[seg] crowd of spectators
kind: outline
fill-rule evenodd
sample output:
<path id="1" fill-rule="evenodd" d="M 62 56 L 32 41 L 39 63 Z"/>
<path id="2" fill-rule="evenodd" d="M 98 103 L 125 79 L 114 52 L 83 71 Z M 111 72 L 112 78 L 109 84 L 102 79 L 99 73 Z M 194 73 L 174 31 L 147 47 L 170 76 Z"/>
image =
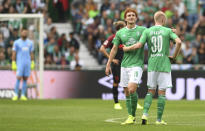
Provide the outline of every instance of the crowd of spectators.
<path id="1" fill-rule="evenodd" d="M 98 52 L 99 47 L 114 31 L 115 33 L 112 23 L 118 20 L 124 20 L 124 13 L 125 9 L 129 7 L 136 9 L 138 14 L 138 18 L 137 25 L 144 26 L 148 28 L 154 25 L 153 16 L 156 11 L 160 10 L 164 12 L 168 18 L 166 26 L 172 28 L 176 28 L 179 36 L 183 40 L 182 46 L 182 50 L 176 61 L 177 64 L 205 64 L 205 0 L 104 0 L 100 2 L 99 1 L 95 2 L 94 0 L 80 1 L 75 1 L 72 5 L 72 10 L 71 12 L 73 20 L 73 24 L 75 32 L 82 36 L 85 41 L 89 44 L 87 45 L 90 53 L 97 57 L 99 64 L 106 64 L 106 58 L 102 54 Z M 173 49 L 176 47 L 171 43 L 170 49 L 170 53 L 173 54 Z M 147 47 L 145 47 L 145 61 L 147 64 Z"/>
<path id="2" fill-rule="evenodd" d="M 64 6 L 63 4 L 69 4 L 64 1 L 65 3 L 61 0 L 57 1 L 41 0 L 0 0 L 0 13 L 5 13 L 9 14 L 16 13 L 28 14 L 29 13 L 42 13 L 44 16 L 44 36 L 43 34 L 44 42 L 44 65 L 60 65 L 61 67 L 65 67 L 70 64 L 72 60 L 76 61 L 76 66 L 80 66 L 78 63 L 79 59 L 78 57 L 79 45 L 77 40 L 73 37 L 73 33 L 68 34 L 59 34 L 54 24 L 53 23 L 53 19 L 56 20 L 56 17 L 52 18 L 51 12 L 49 12 L 49 8 L 53 7 L 53 10 L 57 10 L 58 6 Z M 20 37 L 20 33 L 22 28 L 27 28 L 29 31 L 29 38 L 34 41 L 35 48 L 36 59 L 38 59 L 38 43 L 39 35 L 38 24 L 35 23 L 33 19 L 6 19 L 0 21 L 0 66 L 9 66 L 11 63 L 12 48 L 14 41 Z M 60 22 L 65 21 L 66 17 L 65 18 L 61 16 L 57 21 Z M 68 41 L 66 35 L 71 39 Z M 37 37 L 35 37 L 35 32 L 37 32 Z M 62 13 L 62 9 L 58 12 Z M 49 4 L 53 4 L 50 7 Z"/>
<path id="3" fill-rule="evenodd" d="M 47 65 L 59 65 L 64 66 L 69 65 L 70 61 L 75 60 L 78 67 L 79 56 L 78 58 L 79 48 L 79 44 L 73 37 L 73 33 L 69 34 L 59 34 L 53 22 L 65 22 L 68 15 L 64 12 L 68 9 L 71 14 L 71 20 L 75 34 L 78 34 L 82 39 L 84 44 L 86 42 L 90 53 L 98 60 L 99 64 L 105 64 L 107 60 L 98 50 L 102 43 L 114 32 L 113 22 L 124 19 L 124 10 L 129 7 L 136 9 L 138 14 L 138 19 L 137 24 L 148 28 L 154 25 L 153 15 L 156 11 L 161 10 L 167 15 L 167 27 L 176 28 L 179 36 L 183 40 L 182 50 L 177 58 L 176 63 L 181 64 L 205 64 L 205 0 L 102 0 L 104 1 L 96 0 L 57 0 L 53 1 L 49 0 L 0 0 L 0 13 L 42 13 L 44 16 L 44 63 Z M 11 62 L 12 46 L 14 41 L 19 38 L 20 28 L 27 27 L 31 33 L 36 29 L 29 26 L 29 21 L 24 19 L 11 19 L 6 21 L 1 19 L 0 24 L 0 66 L 9 65 Z M 171 44 L 170 49 L 170 54 L 173 54 L 174 44 Z M 147 47 L 145 47 L 145 63 L 147 63 Z M 70 37 L 69 41 L 66 36 Z"/>

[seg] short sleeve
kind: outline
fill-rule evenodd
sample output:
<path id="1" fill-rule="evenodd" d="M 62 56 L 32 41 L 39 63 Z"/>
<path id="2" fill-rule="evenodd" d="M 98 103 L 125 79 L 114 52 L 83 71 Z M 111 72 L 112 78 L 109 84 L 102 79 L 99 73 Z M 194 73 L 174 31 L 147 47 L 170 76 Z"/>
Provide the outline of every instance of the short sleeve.
<path id="1" fill-rule="evenodd" d="M 103 46 L 106 48 L 112 48 L 113 45 L 112 42 L 115 36 L 115 34 L 114 34 L 109 37 L 108 38 L 106 41 L 108 41 L 104 43 Z"/>
<path id="2" fill-rule="evenodd" d="M 171 30 L 170 31 L 170 36 L 171 40 L 174 40 L 179 37 Z"/>
<path id="3" fill-rule="evenodd" d="M 12 49 L 13 51 L 17 51 L 17 43 L 18 42 L 14 41 L 13 48 Z"/>
<path id="4" fill-rule="evenodd" d="M 117 32 L 112 42 L 115 44 L 113 45 L 119 46 L 117 45 L 121 44 L 120 33 L 121 32 Z"/>
<path id="5" fill-rule="evenodd" d="M 140 38 L 139 42 L 144 45 L 146 43 L 147 37 L 147 29 L 145 29 Z"/>

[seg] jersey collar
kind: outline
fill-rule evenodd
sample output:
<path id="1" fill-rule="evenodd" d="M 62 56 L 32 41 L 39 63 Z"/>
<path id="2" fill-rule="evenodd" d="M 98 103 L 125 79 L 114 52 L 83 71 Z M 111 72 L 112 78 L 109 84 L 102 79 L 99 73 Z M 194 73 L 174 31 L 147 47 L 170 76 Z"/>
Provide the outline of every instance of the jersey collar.
<path id="1" fill-rule="evenodd" d="M 138 26 L 136 24 L 135 27 L 131 28 L 131 29 L 126 26 L 125 28 L 129 30 L 134 29 Z"/>

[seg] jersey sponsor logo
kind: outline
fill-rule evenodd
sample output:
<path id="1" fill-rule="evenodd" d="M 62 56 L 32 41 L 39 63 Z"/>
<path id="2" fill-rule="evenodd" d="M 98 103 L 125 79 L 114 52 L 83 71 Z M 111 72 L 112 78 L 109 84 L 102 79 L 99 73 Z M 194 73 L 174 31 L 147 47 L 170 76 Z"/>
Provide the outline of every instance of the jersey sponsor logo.
<path id="1" fill-rule="evenodd" d="M 125 45 L 128 46 L 135 44 L 137 41 L 133 38 L 129 38 L 129 39 L 126 43 Z"/>
<path id="2" fill-rule="evenodd" d="M 24 51 L 28 51 L 29 49 L 29 47 L 22 47 L 23 52 Z"/>
<path id="3" fill-rule="evenodd" d="M 151 57 L 163 57 L 163 54 L 159 53 L 155 54 L 151 54 Z"/>

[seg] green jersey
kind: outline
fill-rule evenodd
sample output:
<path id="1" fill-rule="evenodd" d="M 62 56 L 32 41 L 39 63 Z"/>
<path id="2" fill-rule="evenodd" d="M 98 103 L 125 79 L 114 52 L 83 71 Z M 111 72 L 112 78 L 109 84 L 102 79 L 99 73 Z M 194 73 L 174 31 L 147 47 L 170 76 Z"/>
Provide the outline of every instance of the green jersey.
<path id="1" fill-rule="evenodd" d="M 170 72 L 171 70 L 171 64 L 169 58 L 168 59 L 169 54 L 170 40 L 174 40 L 178 37 L 177 36 L 175 33 L 174 34 L 170 28 L 168 28 L 161 26 L 153 26 L 148 29 L 145 30 L 142 35 L 139 42 L 143 44 L 144 45 L 147 41 L 148 47 L 149 58 L 148 61 L 148 72 L 152 71 L 161 72 Z"/>
<path id="2" fill-rule="evenodd" d="M 120 44 L 122 44 L 127 47 L 128 46 L 130 46 L 138 42 L 142 34 L 142 32 L 147 28 L 140 26 L 136 26 L 135 28 L 129 29 L 126 27 L 125 27 L 121 29 L 117 32 L 115 37 L 113 41 L 114 44 L 118 46 Z M 137 67 L 135 66 L 143 67 L 144 61 L 144 48 L 143 48 L 133 51 L 124 52 L 124 55 L 122 60 L 121 67 Z"/>

